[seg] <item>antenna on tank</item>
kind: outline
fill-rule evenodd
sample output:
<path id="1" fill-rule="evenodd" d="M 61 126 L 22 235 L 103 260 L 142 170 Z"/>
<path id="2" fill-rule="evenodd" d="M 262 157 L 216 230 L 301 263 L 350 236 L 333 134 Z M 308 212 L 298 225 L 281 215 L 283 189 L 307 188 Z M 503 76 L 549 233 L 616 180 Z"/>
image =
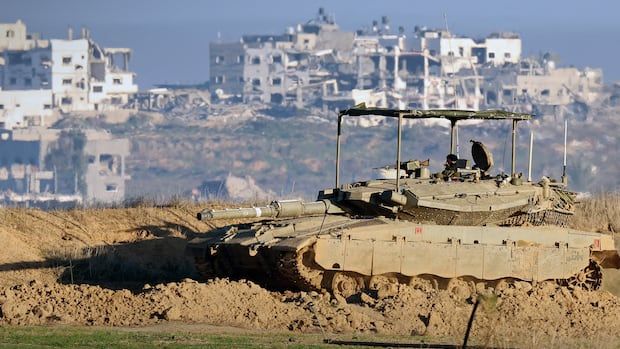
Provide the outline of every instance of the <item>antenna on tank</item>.
<path id="1" fill-rule="evenodd" d="M 565 119 L 564 126 L 564 147 L 563 162 L 563 166 L 562 177 L 561 179 L 563 184 L 566 186 L 568 185 L 568 180 L 566 172 L 567 166 L 567 135 L 568 123 L 568 119 Z"/>
<path id="2" fill-rule="evenodd" d="M 530 182 L 532 181 L 532 174 L 533 146 L 534 136 L 534 132 L 531 128 L 530 131 L 530 139 L 529 150 L 528 169 L 528 174 L 527 181 Z"/>
<path id="3" fill-rule="evenodd" d="M 459 130 L 458 125 L 455 125 L 456 141 L 456 153 L 455 155 L 460 158 L 460 153 L 459 136 Z"/>

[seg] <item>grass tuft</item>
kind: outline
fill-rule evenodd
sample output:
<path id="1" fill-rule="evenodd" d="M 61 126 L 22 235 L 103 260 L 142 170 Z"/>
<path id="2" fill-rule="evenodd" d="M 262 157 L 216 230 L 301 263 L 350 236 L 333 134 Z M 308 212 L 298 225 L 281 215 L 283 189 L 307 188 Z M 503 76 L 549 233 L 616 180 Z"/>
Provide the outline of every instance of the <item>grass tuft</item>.
<path id="1" fill-rule="evenodd" d="M 620 233 L 620 193 L 616 192 L 611 192 L 607 193 L 601 193 L 589 198 L 583 200 L 578 205 L 572 223 L 573 228 L 583 230 L 611 233 Z"/>

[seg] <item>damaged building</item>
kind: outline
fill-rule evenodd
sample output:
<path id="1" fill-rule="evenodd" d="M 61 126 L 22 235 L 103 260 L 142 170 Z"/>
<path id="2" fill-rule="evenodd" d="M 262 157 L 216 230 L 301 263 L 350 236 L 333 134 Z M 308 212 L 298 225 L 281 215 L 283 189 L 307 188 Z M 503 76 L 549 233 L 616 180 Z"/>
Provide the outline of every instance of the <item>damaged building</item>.
<path id="1" fill-rule="evenodd" d="M 362 102 L 370 106 L 409 108 L 451 108 L 470 109 L 493 108 L 501 105 L 528 110 L 539 108 L 564 106 L 573 103 L 590 102 L 599 98 L 603 86 L 601 69 L 558 68 L 556 59 L 547 55 L 532 58 L 523 56 L 521 37 L 513 32 L 497 32 L 480 39 L 457 35 L 447 30 L 416 27 L 409 35 L 403 26 L 393 31 L 388 17 L 384 16 L 367 27 L 353 32 L 342 31 L 325 9 L 319 9 L 317 16 L 304 24 L 300 24 L 276 35 L 243 35 L 238 42 L 215 42 L 210 44 L 210 89 L 216 98 L 302 107 L 316 106 L 326 109 L 338 109 Z"/>
<path id="2" fill-rule="evenodd" d="M 89 29 L 82 28 L 80 38 L 73 38 L 73 29 L 69 29 L 67 38 L 63 40 L 57 39 L 47 40 L 41 39 L 39 34 L 28 34 L 25 23 L 18 21 L 14 23 L 4 23 L 0 25 L 0 129 L 9 129 L 20 127 L 45 125 L 45 119 L 55 112 L 67 113 L 116 109 L 123 107 L 138 90 L 138 86 L 134 82 L 135 74 L 129 70 L 131 50 L 126 48 L 103 48 L 91 39 Z"/>
<path id="3" fill-rule="evenodd" d="M 341 31 L 331 16 L 326 15 L 321 9 L 316 18 L 305 23 L 287 29 L 285 33 L 277 35 L 243 35 L 239 42 L 227 43 L 218 42 L 210 44 L 210 86 L 215 95 L 221 98 L 235 97 L 247 103 L 254 101 L 278 104 L 293 104 L 299 107 L 330 94 L 338 93 L 338 83 L 335 79 L 337 64 L 350 59 L 355 33 Z"/>
<path id="4" fill-rule="evenodd" d="M 4 130 L 0 134 L 0 202 L 7 204 L 37 205 L 50 204 L 112 203 L 124 200 L 125 184 L 129 177 L 125 171 L 125 162 L 130 150 L 130 145 L 127 139 L 115 139 L 107 131 L 83 130 L 78 131 L 36 128 Z"/>

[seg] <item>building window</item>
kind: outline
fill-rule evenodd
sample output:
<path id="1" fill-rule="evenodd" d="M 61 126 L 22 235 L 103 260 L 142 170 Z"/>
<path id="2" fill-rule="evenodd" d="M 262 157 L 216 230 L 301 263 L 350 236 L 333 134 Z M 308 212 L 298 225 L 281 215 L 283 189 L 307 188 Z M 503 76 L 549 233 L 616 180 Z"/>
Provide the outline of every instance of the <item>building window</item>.
<path id="1" fill-rule="evenodd" d="M 282 79 L 280 78 L 273 78 L 272 81 L 272 85 L 276 86 L 280 86 L 282 81 Z"/>
<path id="2" fill-rule="evenodd" d="M 30 78 L 25 78 L 24 81 L 25 86 L 32 86 L 32 79 Z"/>
<path id="3" fill-rule="evenodd" d="M 251 62 L 253 65 L 257 65 L 261 63 L 261 61 L 260 57 L 253 57 L 251 61 Z"/>
<path id="4" fill-rule="evenodd" d="M 464 55 L 464 47 L 459 47 L 459 54 L 462 58 Z"/>
<path id="5" fill-rule="evenodd" d="M 109 184 L 105 184 L 106 192 L 118 192 L 118 185 L 113 183 Z"/>
<path id="6" fill-rule="evenodd" d="M 243 63 L 244 61 L 244 57 L 243 55 L 239 55 L 238 57 L 237 55 L 237 63 Z"/>
<path id="7" fill-rule="evenodd" d="M 64 105 L 71 105 L 72 103 L 72 99 L 69 97 L 63 97 L 61 100 L 61 104 Z"/>
<path id="8" fill-rule="evenodd" d="M 448 56 L 453 57 L 454 56 L 454 52 L 453 51 L 449 51 L 448 54 Z"/>
<path id="9" fill-rule="evenodd" d="M 305 44 L 309 44 L 310 40 L 308 39 L 304 39 L 303 42 Z"/>
<path id="10" fill-rule="evenodd" d="M 72 79 L 63 79 L 62 82 L 63 85 L 71 85 L 72 83 Z"/>
<path id="11" fill-rule="evenodd" d="M 8 38 L 12 38 L 16 35 L 15 34 L 13 30 L 10 30 L 6 31 L 6 37 Z"/>
<path id="12" fill-rule="evenodd" d="M 72 58 L 71 56 L 66 56 L 62 58 L 62 63 L 65 65 L 71 64 Z"/>
<path id="13" fill-rule="evenodd" d="M 511 54 L 508 52 L 507 51 L 504 55 L 504 58 L 508 59 L 511 58 Z"/>
<path id="14" fill-rule="evenodd" d="M 103 89 L 102 86 L 93 86 L 93 92 L 97 93 L 101 93 Z"/>
<path id="15" fill-rule="evenodd" d="M 214 80 L 215 84 L 223 84 L 225 79 L 223 75 L 218 75 L 220 76 L 215 76 Z"/>
<path id="16" fill-rule="evenodd" d="M 113 84 L 117 85 L 121 85 L 122 83 L 122 79 L 120 78 L 114 78 L 113 80 Z"/>
<path id="17" fill-rule="evenodd" d="M 16 85 L 17 81 L 17 79 L 15 78 L 10 78 L 10 85 Z"/>
<path id="18" fill-rule="evenodd" d="M 121 104 L 122 102 L 122 101 L 120 97 L 112 97 L 111 100 L 111 104 L 116 105 Z"/>
<path id="19" fill-rule="evenodd" d="M 252 85 L 255 86 L 260 86 L 261 84 L 261 82 L 259 78 L 256 78 L 252 80 Z"/>
<path id="20" fill-rule="evenodd" d="M 3 110 L 4 109 L 4 105 L 2 104 L 0 104 L 0 110 Z"/>
<path id="21" fill-rule="evenodd" d="M 491 59 L 495 58 L 495 53 L 493 52 L 489 52 L 488 54 L 488 58 L 492 58 Z"/>
<path id="22" fill-rule="evenodd" d="M 541 91 L 541 96 L 545 97 L 549 97 L 550 95 L 550 91 L 549 89 L 545 89 Z"/>
<path id="23" fill-rule="evenodd" d="M 219 55 L 215 57 L 215 63 L 218 64 L 222 64 L 224 61 L 224 56 Z"/>
<path id="24" fill-rule="evenodd" d="M 282 62 L 282 56 L 280 55 L 275 55 L 277 56 L 273 56 L 273 63 L 276 64 L 281 64 Z"/>
<path id="25" fill-rule="evenodd" d="M 51 105 L 49 104 L 44 104 L 43 106 L 43 110 L 44 109 L 48 110 L 51 109 Z"/>

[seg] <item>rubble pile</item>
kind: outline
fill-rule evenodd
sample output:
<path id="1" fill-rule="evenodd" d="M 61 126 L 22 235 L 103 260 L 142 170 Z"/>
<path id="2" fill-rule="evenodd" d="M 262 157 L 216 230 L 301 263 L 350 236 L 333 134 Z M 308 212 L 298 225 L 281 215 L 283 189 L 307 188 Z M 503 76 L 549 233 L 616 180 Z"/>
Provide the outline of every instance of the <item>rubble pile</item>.
<path id="1" fill-rule="evenodd" d="M 173 118 L 191 118 L 197 120 L 203 120 L 207 118 L 209 114 L 210 96 L 209 91 L 197 89 L 188 89 L 184 90 L 174 91 L 168 98 L 165 104 L 161 110 L 166 116 Z"/>

